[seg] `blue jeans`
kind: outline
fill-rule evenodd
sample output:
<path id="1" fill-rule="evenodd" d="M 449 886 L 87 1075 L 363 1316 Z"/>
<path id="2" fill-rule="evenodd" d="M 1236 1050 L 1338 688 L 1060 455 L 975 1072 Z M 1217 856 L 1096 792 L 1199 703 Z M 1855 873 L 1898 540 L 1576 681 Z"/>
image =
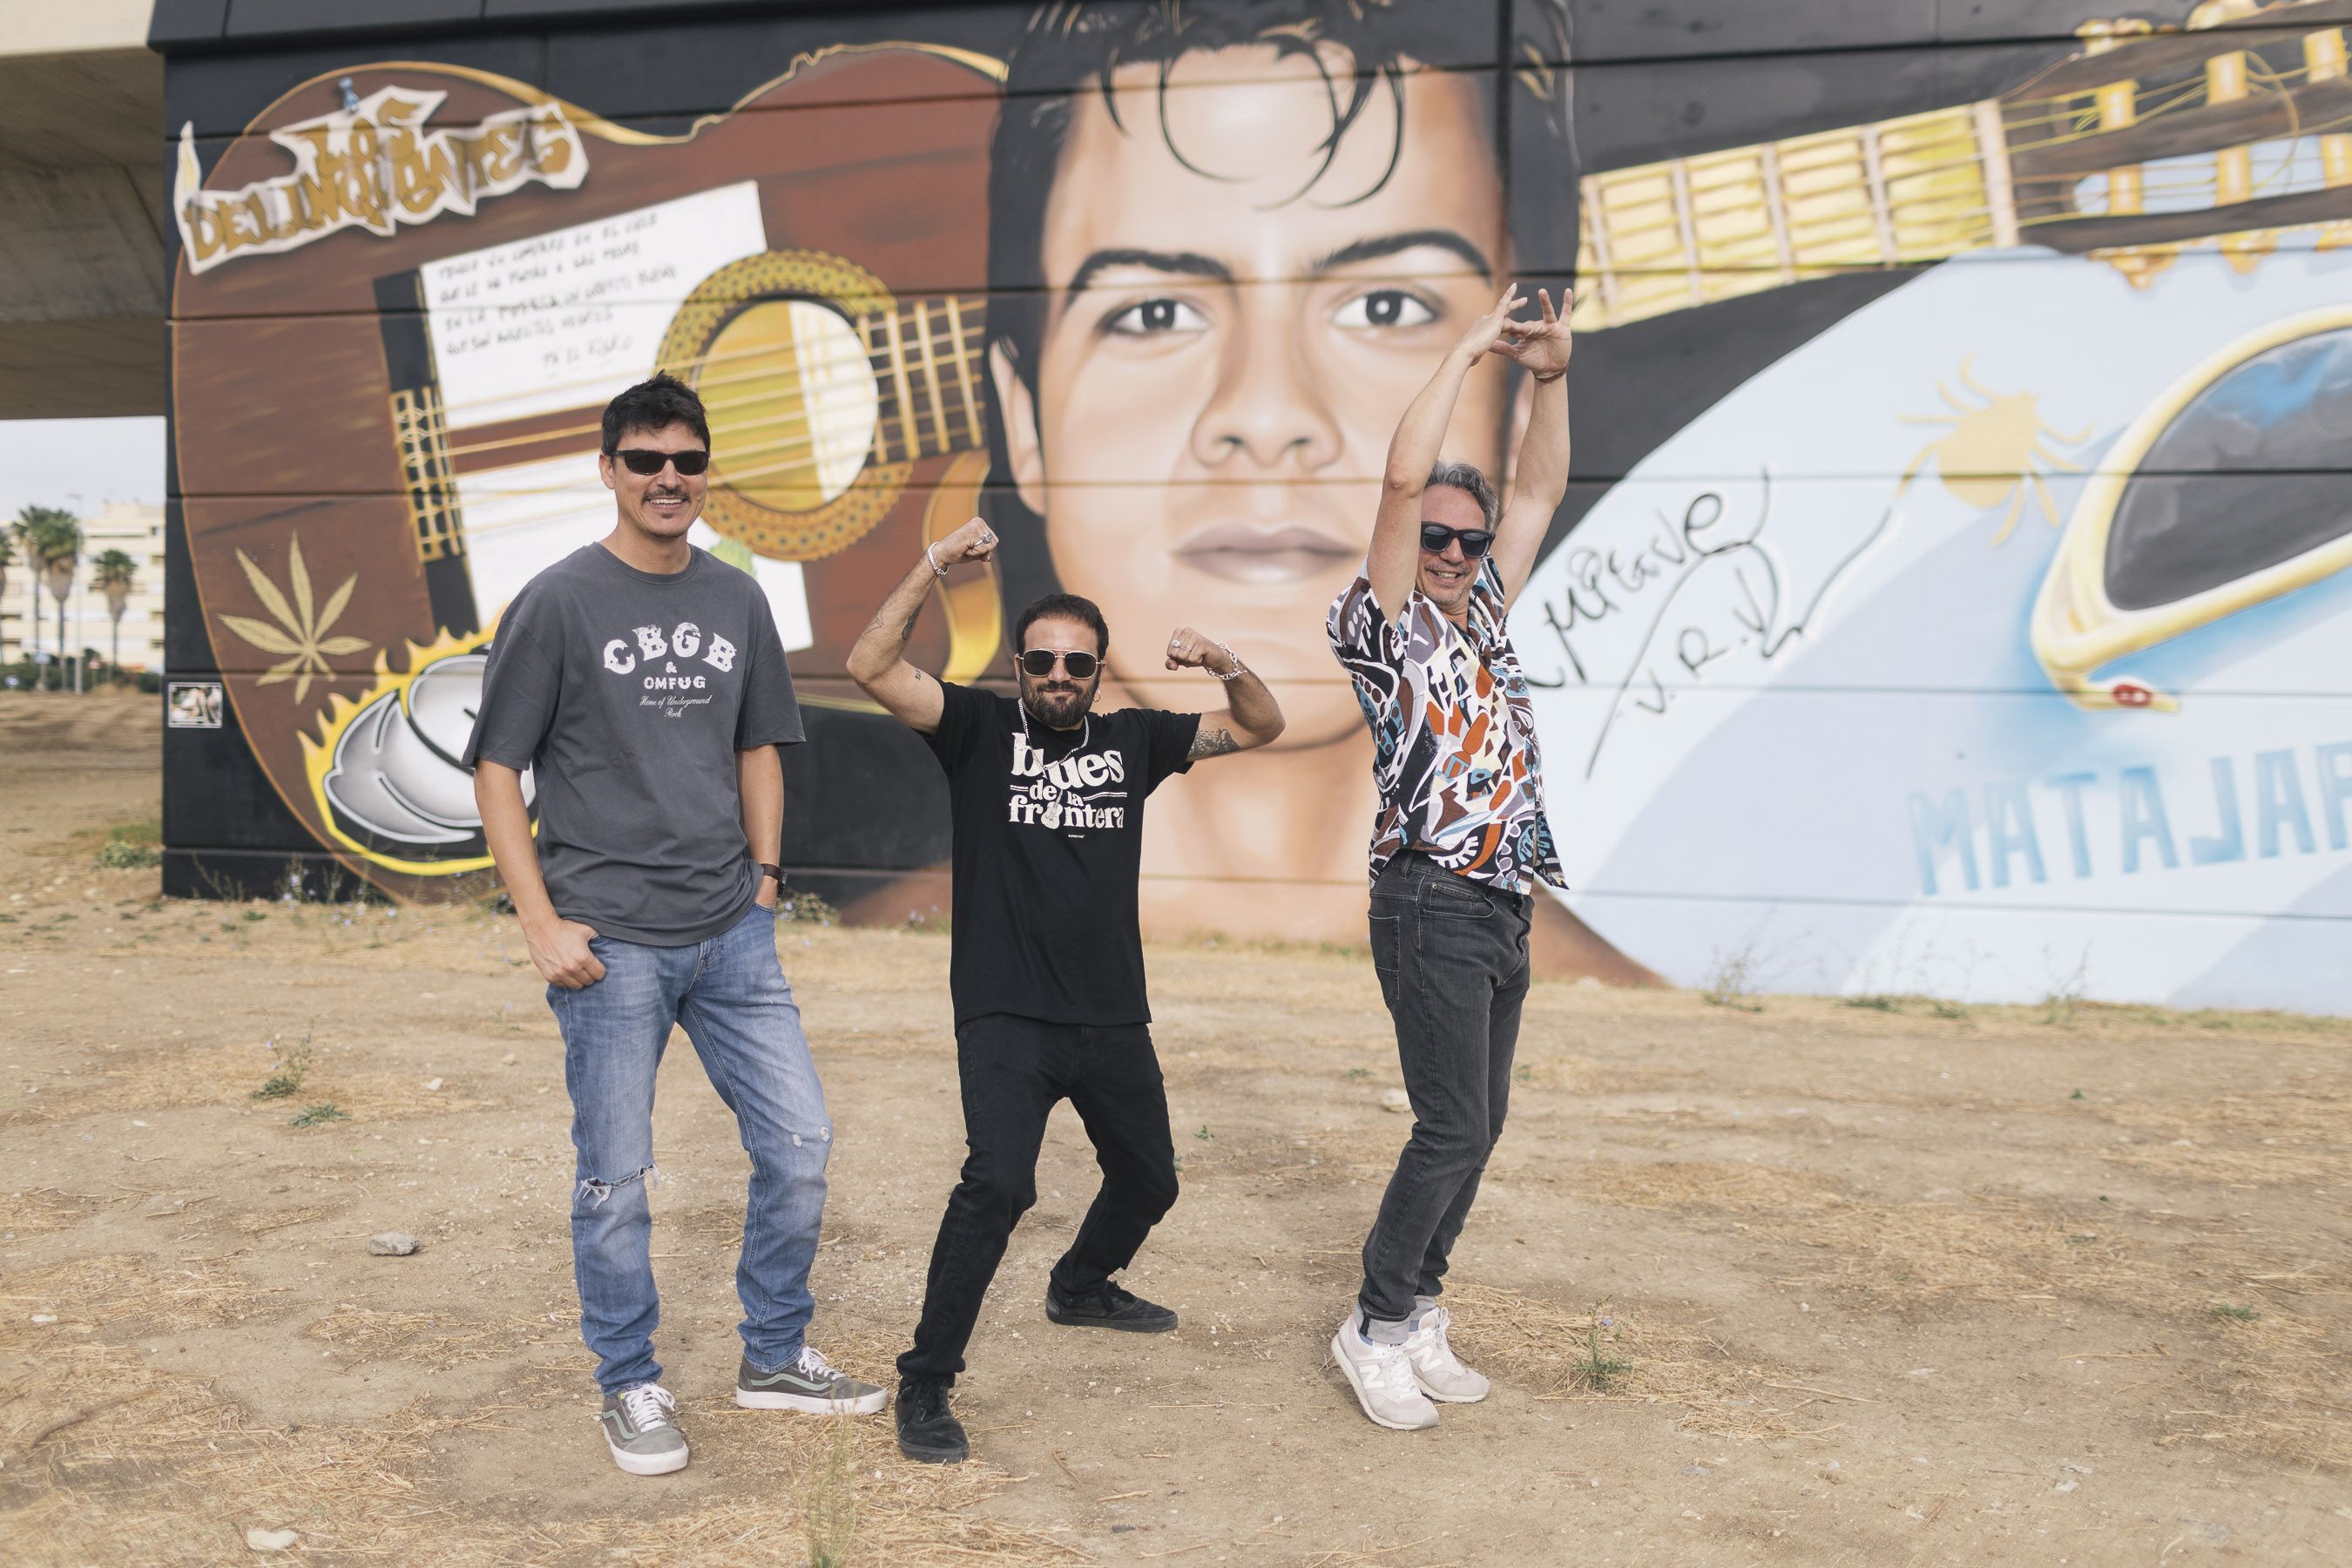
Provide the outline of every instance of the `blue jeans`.
<path id="1" fill-rule="evenodd" d="M 598 935 L 590 945 L 606 971 L 604 978 L 578 991 L 549 986 L 549 1001 L 562 1034 L 578 1167 L 571 1222 L 583 1339 L 600 1359 L 597 1379 L 606 1394 L 660 1378 L 651 1342 L 660 1312 L 650 1256 L 649 1179 L 656 1177 L 651 1120 L 657 1070 L 674 1026 L 683 1026 L 720 1099 L 735 1115 L 752 1172 L 736 1285 L 746 1315 L 740 1330 L 751 1364 L 770 1372 L 797 1360 L 814 1304 L 806 1280 L 818 1241 L 831 1141 L 830 1120 L 797 1008 L 776 953 L 776 912 L 755 904 L 730 930 L 696 944 L 659 948 Z"/>

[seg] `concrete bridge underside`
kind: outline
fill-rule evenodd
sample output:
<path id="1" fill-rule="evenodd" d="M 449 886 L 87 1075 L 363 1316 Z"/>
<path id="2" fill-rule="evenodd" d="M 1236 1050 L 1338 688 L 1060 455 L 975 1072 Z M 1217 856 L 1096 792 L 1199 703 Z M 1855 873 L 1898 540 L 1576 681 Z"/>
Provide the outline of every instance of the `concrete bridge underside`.
<path id="1" fill-rule="evenodd" d="M 0 418 L 161 415 L 165 405 L 164 182 L 162 152 L 163 59 L 145 46 L 152 0 L 80 0 L 68 7 L 10 0 L 0 7 L 10 25 L 0 39 Z"/>

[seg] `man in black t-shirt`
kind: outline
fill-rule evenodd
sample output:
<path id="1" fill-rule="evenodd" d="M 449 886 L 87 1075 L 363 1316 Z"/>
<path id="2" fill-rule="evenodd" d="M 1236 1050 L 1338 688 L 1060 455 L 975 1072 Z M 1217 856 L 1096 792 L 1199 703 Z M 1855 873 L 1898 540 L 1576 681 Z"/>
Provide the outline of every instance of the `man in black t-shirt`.
<path id="1" fill-rule="evenodd" d="M 1203 668 L 1227 686 L 1227 708 L 1202 715 L 1137 709 L 1093 713 L 1109 637 L 1099 610 L 1085 598 L 1055 594 L 1029 605 L 1016 622 L 1020 700 L 940 681 L 907 662 L 903 652 L 934 583 L 958 563 L 985 561 L 997 539 L 977 517 L 926 551 L 859 638 L 847 665 L 862 689 L 927 740 L 950 780 L 953 826 L 951 988 L 969 1153 L 934 1246 L 914 1347 L 899 1358 L 898 1443 L 907 1457 L 935 1463 L 962 1460 L 969 1447 L 946 1397 L 1016 1220 L 1034 1201 L 1034 1167 L 1049 1112 L 1065 1097 L 1077 1108 L 1104 1170 L 1103 1186 L 1048 1284 L 1045 1315 L 1055 1323 L 1145 1332 L 1171 1331 L 1176 1315 L 1111 1283 L 1176 1197 L 1177 1183 L 1164 1089 L 1150 1039 L 1138 908 L 1143 804 L 1162 780 L 1199 760 L 1263 746 L 1280 735 L 1284 720 L 1271 694 L 1224 645 L 1179 627 L 1161 652 L 1166 668 Z"/>

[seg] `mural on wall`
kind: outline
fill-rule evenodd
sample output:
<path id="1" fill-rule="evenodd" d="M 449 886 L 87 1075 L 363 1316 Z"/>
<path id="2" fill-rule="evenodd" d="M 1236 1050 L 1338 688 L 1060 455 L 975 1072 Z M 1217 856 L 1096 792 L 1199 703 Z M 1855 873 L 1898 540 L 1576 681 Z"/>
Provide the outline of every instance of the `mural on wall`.
<path id="1" fill-rule="evenodd" d="M 2098 995 L 2345 1009 L 2320 953 L 2352 912 L 2352 714 L 2336 686 L 2352 523 L 2337 433 L 2352 407 L 2351 96 L 2337 3 L 2205 5 L 2164 27 L 2105 23 L 2019 70 L 1996 95 L 1615 168 L 1579 161 L 1575 4 L 1511 5 L 1509 59 L 1453 5 L 1282 0 L 1258 5 L 1055 5 L 1005 12 L 999 39 L 806 47 L 733 108 L 658 133 L 471 66 L 352 62 L 262 106 L 224 149 L 180 144 L 174 394 L 181 510 L 208 633 L 243 739 L 316 847 L 404 897 L 478 894 L 487 861 L 458 754 L 499 606 L 530 574 L 611 525 L 592 458 L 604 399 L 658 366 L 697 380 L 712 407 L 717 464 L 701 541 L 766 587 L 817 720 L 810 763 L 855 786 L 792 804 L 794 873 L 860 918 L 899 922 L 943 905 L 944 795 L 840 674 L 849 642 L 923 542 L 984 509 L 1006 536 L 998 563 L 945 584 L 914 652 L 959 679 L 1001 677 L 1007 610 L 1055 585 L 1096 598 L 1115 628 L 1104 701 L 1199 708 L 1215 696 L 1127 655 L 1181 622 L 1226 638 L 1277 687 L 1291 721 L 1283 742 L 1171 795 L 1146 840 L 1148 927 L 1314 941 L 1360 938 L 1370 742 L 1321 637 L 1324 609 L 1360 563 L 1389 432 L 1440 352 L 1504 277 L 1578 286 L 1577 437 L 1637 456 L 1613 473 L 1588 464 L 1513 625 L 1537 692 L 1552 814 L 1575 891 L 1541 910 L 1535 952 L 1548 973 L 1696 982 L 1730 961 L 1790 987 L 2030 997 L 2074 983 Z M 1706 322 L 1891 270 L 1902 280 L 1765 353 Z M 1680 317 L 1717 395 L 1681 414 L 1643 416 L 1643 389 L 1686 371 L 1606 350 Z M 1448 452 L 1498 472 L 1526 405 L 1501 372 L 1471 383 Z"/>
<path id="2" fill-rule="evenodd" d="M 184 132 L 173 199 L 182 238 L 174 397 L 183 508 L 198 586 L 237 719 L 273 785 L 316 839 L 387 890 L 415 897 L 480 892 L 489 864 L 461 753 L 499 610 L 536 571 L 611 529 L 611 508 L 593 467 L 603 403 L 658 365 L 700 384 L 719 448 L 710 500 L 696 539 L 763 584 L 788 647 L 838 659 L 905 559 L 971 512 L 984 466 L 977 300 L 895 291 L 886 275 L 920 282 L 948 274 L 985 243 L 983 141 L 993 114 L 994 62 L 962 50 L 910 47 L 814 50 L 751 99 L 678 136 L 618 125 L 511 79 L 430 62 L 357 67 L 306 84 L 268 109 L 206 174 Z M 944 616 L 919 652 L 963 679 L 977 677 L 997 651 L 997 595 L 977 572 L 943 588 Z M 820 688 L 807 701 L 863 708 Z"/>
<path id="3" fill-rule="evenodd" d="M 2209 5 L 2170 36 L 2102 29 L 2092 48 L 1991 102 L 1586 178 L 1583 300 L 1593 321 L 1691 305 L 1839 257 L 1952 258 L 1851 315 L 1738 387 L 1633 466 L 1540 567 L 1514 620 L 1537 698 L 1576 907 L 1613 941 L 1685 984 L 1727 973 L 1790 988 L 2029 999 L 2067 991 L 2193 1005 L 2352 1007 L 2329 958 L 2352 911 L 2352 713 L 2338 676 L 2352 647 L 2352 495 L 2344 477 L 2352 379 L 2352 107 L 2340 7 L 2284 5 L 2256 16 Z M 1612 247 L 1653 258 L 1630 287 L 1612 276 Z"/>

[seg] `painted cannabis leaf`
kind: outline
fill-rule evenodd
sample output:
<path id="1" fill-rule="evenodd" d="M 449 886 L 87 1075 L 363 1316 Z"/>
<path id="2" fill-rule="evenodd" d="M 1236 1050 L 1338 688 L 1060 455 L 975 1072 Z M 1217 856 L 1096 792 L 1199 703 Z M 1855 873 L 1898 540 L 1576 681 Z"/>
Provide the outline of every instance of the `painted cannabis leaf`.
<path id="1" fill-rule="evenodd" d="M 278 625 L 250 617 L 223 614 L 220 620 L 240 637 L 267 653 L 285 656 L 257 680 L 261 686 L 294 679 L 296 702 L 303 702 L 314 676 L 331 681 L 338 678 L 326 658 L 361 652 L 373 646 L 362 637 L 326 636 L 344 610 L 356 584 L 356 573 L 331 594 L 321 607 L 314 603 L 312 585 L 297 535 L 292 537 L 288 559 L 292 602 L 239 548 L 234 553 L 251 587 Z"/>

